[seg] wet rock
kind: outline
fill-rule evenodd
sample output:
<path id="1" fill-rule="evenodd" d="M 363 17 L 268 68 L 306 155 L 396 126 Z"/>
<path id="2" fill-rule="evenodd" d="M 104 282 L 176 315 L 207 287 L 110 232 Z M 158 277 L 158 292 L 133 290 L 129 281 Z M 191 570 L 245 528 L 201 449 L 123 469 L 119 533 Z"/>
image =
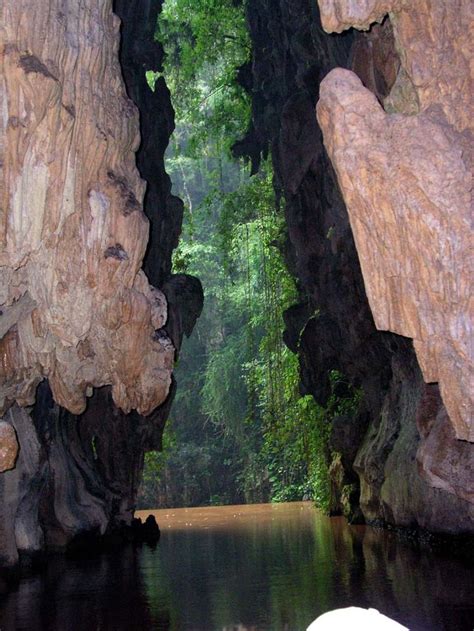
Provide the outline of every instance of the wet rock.
<path id="1" fill-rule="evenodd" d="M 132 540 L 137 543 L 141 543 L 156 544 L 159 540 L 161 535 L 159 527 L 154 516 L 152 515 L 148 515 L 144 523 L 140 518 L 133 518 L 131 526 Z"/>
<path id="2" fill-rule="evenodd" d="M 44 544 L 44 534 L 39 521 L 39 503 L 41 491 L 45 482 L 46 470 L 47 466 L 45 456 L 32 420 L 28 412 L 14 404 L 7 413 L 7 420 L 15 431 L 20 447 L 15 468 L 4 472 L 0 476 L 0 568 L 16 566 L 19 558 L 19 551 L 24 551 L 32 555 L 39 553 Z"/>
<path id="3" fill-rule="evenodd" d="M 329 512 L 331 516 L 343 515 L 350 523 L 363 524 L 365 520 L 361 510 L 359 501 L 360 491 L 359 481 L 352 468 L 344 465 L 342 461 L 342 454 L 336 451 L 332 456 L 329 468 L 329 477 L 331 488 Z"/>
<path id="4" fill-rule="evenodd" d="M 331 460 L 329 468 L 329 475 L 331 486 L 331 494 L 330 515 L 344 515 L 350 523 L 364 523 L 364 518 L 360 505 L 360 489 L 359 478 L 354 469 L 354 462 L 369 422 L 369 414 L 361 412 L 353 417 L 345 415 L 336 417 L 332 423 L 329 444 L 331 455 Z"/>
<path id="5" fill-rule="evenodd" d="M 135 499 L 140 481 L 145 449 L 161 449 L 161 437 L 169 409 L 168 405 L 162 406 L 150 417 L 144 418 L 134 412 L 127 415 L 114 406 L 110 387 L 98 390 L 90 400 L 86 412 L 76 417 L 55 404 L 47 382 L 39 386 L 35 408 L 30 412 L 15 405 L 7 412 L 7 419 L 15 430 L 21 446 L 15 468 L 0 474 L 0 568 L 16 566 L 20 557 L 33 557 L 43 551 L 67 549 L 71 553 L 85 554 L 87 550 L 96 552 L 112 545 L 121 545 L 130 540 L 129 532 L 133 517 Z"/>
<path id="6" fill-rule="evenodd" d="M 361 487 L 360 505 L 367 521 L 397 526 L 412 530 L 423 529 L 430 532 L 462 535 L 474 532 L 474 505 L 457 493 L 432 485 L 428 477 L 422 474 L 417 459 L 417 451 L 423 448 L 423 440 L 418 431 L 416 420 L 423 401 L 424 387 L 422 376 L 415 359 L 408 355 L 401 361 L 392 359 L 393 380 L 383 406 L 378 424 L 371 424 L 356 457 L 354 467 L 359 475 Z M 466 480 L 469 476 L 470 460 L 462 464 L 457 478 Z"/>
<path id="7" fill-rule="evenodd" d="M 350 469 L 354 461 L 362 440 L 366 432 L 369 420 L 367 414 L 360 413 L 356 418 L 346 415 L 338 416 L 333 419 L 329 444 L 331 450 L 341 453 L 345 461 L 344 465 L 346 469 Z"/>
<path id="8" fill-rule="evenodd" d="M 147 543 L 155 543 L 159 540 L 160 536 L 160 530 L 153 515 L 148 515 L 143 526 L 142 530 L 142 534 L 143 540 Z"/>
<path id="9" fill-rule="evenodd" d="M 455 495 L 474 505 L 474 491 L 472 482 L 474 478 L 474 461 L 472 445 L 465 441 L 457 440 L 443 404 L 437 384 L 426 384 L 423 396 L 418 407 L 416 420 L 421 439 L 419 448 L 416 455 L 419 473 L 431 486 Z"/>

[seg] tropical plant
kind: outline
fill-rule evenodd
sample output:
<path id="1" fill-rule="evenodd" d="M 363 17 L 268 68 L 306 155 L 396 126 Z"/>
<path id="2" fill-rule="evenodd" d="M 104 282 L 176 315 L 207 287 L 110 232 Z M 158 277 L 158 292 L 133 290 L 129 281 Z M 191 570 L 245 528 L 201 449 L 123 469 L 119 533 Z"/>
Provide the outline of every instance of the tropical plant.
<path id="1" fill-rule="evenodd" d="M 250 178 L 246 165 L 230 160 L 229 149 L 237 137 L 245 132 L 249 117 L 249 101 L 236 82 L 237 68 L 248 60 L 249 46 L 242 3 L 234 0 L 166 0 L 158 31 L 167 52 L 164 73 L 172 94 L 177 120 L 175 138 L 167 157 L 167 167 L 175 188 L 185 201 L 186 210 L 182 237 L 173 259 L 174 271 L 191 273 L 201 278 L 205 293 L 205 308 L 192 336 L 184 343 L 176 371 L 178 393 L 173 407 L 171 429 L 166 429 L 165 453 L 147 455 L 142 497 L 144 503 L 167 505 L 186 505 L 248 501 L 281 501 L 311 498 L 324 508 L 329 506 L 328 441 L 332 417 L 357 407 L 357 393 L 349 388 L 345 400 L 336 395 L 336 385 L 343 377 L 336 372 L 331 376 L 333 391 L 326 410 L 318 406 L 311 396 L 300 396 L 298 358 L 283 344 L 283 313 L 298 297 L 295 281 L 287 270 L 282 253 L 287 239 L 284 217 L 276 198 L 271 161 L 262 161 L 259 173 Z M 148 74 L 151 89 L 155 75 Z"/>

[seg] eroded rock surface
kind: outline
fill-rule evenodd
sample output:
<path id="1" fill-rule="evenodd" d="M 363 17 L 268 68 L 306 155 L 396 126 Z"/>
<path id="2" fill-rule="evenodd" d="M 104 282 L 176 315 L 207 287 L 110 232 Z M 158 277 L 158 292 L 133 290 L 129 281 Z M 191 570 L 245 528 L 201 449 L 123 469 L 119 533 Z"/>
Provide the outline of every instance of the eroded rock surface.
<path id="1" fill-rule="evenodd" d="M 15 463 L 18 452 L 18 444 L 15 432 L 12 426 L 8 423 L 4 421 L 0 421 L 0 472 L 1 472 L 14 468 Z"/>
<path id="2" fill-rule="evenodd" d="M 165 295 L 150 285 L 141 267 L 148 239 L 148 221 L 142 210 L 144 187 L 134 163 L 139 140 L 137 110 L 126 94 L 118 61 L 119 20 L 112 12 L 111 0 L 99 3 L 92 0 L 39 2 L 7 0 L 2 6 L 0 42 L 2 112 L 0 134 L 6 139 L 2 147 L 2 211 L 0 230 L 2 274 L 0 284 L 1 327 L 0 411 L 4 412 L 14 401 L 23 406 L 33 404 L 37 385 L 44 378 L 48 379 L 56 402 L 74 414 L 81 413 L 93 388 L 111 384 L 114 403 L 126 412 L 135 409 L 146 415 L 163 402 L 169 391 L 175 349 L 166 337 L 154 334 L 165 325 L 167 314 Z"/>
<path id="3" fill-rule="evenodd" d="M 471 256 L 472 202 L 473 108 L 469 69 L 471 50 L 468 42 L 472 10 L 471 3 L 463 0 L 441 3 L 429 0 L 413 3 L 402 0 L 370 2 L 319 0 L 325 29 L 340 31 L 352 25 L 367 29 L 374 20 L 380 21 L 389 10 L 401 64 L 395 85 L 385 101 L 387 112 L 353 72 L 341 69 L 333 70 L 322 82 L 317 110 L 325 144 L 334 166 L 349 213 L 369 300 L 377 328 L 392 331 L 412 339 L 425 382 L 439 382 L 442 397 L 457 437 L 474 442 L 473 399 L 472 305 L 471 301 L 473 270 Z"/>
<path id="4" fill-rule="evenodd" d="M 128 95 L 138 107 L 140 112 L 140 133 L 141 139 L 137 154 L 137 164 L 141 177 L 146 180 L 147 184 L 144 200 L 144 210 L 151 223 L 151 233 L 149 246 L 145 254 L 144 269 L 153 286 L 161 287 L 169 279 L 171 272 L 171 256 L 173 249 L 177 246 L 181 229 L 184 206 L 182 200 L 171 194 L 171 181 L 165 170 L 164 157 L 170 136 L 174 129 L 174 114 L 169 91 L 162 75 L 157 78 L 154 89 L 151 90 L 146 78 L 145 70 L 149 70 L 161 73 L 164 54 L 162 46 L 155 38 L 157 18 L 164 0 L 113 0 L 113 10 L 122 19 L 121 34 L 120 61 Z"/>
<path id="5" fill-rule="evenodd" d="M 88 338 L 104 312 L 114 317 L 114 328 L 101 331 L 105 357 L 113 358 L 117 349 L 121 353 L 110 370 L 138 370 L 150 347 L 160 349 L 154 379 L 147 382 L 150 392 L 139 381 L 136 386 L 142 401 L 162 400 L 166 393 L 160 380 L 164 369 L 171 385 L 164 401 L 146 417 L 134 410 L 127 412 L 117 406 L 114 385 L 89 390 L 86 410 L 77 416 L 57 403 L 46 380 L 38 386 L 32 411 L 13 404 L 4 416 L 9 428 L 16 431 L 20 448 L 15 468 L 0 475 L 0 567 L 16 565 L 20 555 L 29 556 L 45 550 L 79 545 L 96 546 L 99 541 L 120 541 L 129 531 L 146 450 L 160 450 L 162 434 L 176 388 L 170 374 L 171 364 L 185 334 L 189 335 L 202 308 L 202 287 L 197 279 L 184 275 L 171 275 L 171 255 L 182 222 L 182 202 L 171 194 L 171 184 L 164 168 L 164 154 L 174 122 L 169 93 L 162 79 L 152 93 L 145 80 L 145 68 L 159 70 L 163 54 L 160 44 L 153 39 L 160 0 L 115 0 L 114 10 L 122 19 L 120 57 L 128 94 L 140 110 L 140 132 L 146 140 L 140 144 L 137 161 L 143 177 L 151 180 L 143 206 L 152 228 L 152 239 L 147 245 L 145 264 L 148 276 L 164 293 L 150 287 L 142 271 L 133 276 L 143 257 L 148 233 L 147 221 L 138 204 L 143 187 L 137 175 L 133 150 L 138 146 L 137 110 L 126 97 L 118 61 L 118 19 L 112 15 L 109 1 L 89 15 L 93 2 L 81 2 L 68 13 L 68 28 L 73 34 L 56 42 L 66 50 L 56 52 L 71 63 L 70 56 L 85 65 L 74 77 L 61 77 L 83 107 L 72 136 L 64 136 L 78 165 L 89 155 L 85 150 L 89 136 L 93 141 L 94 132 L 87 128 L 81 141 L 81 126 L 94 123 L 95 107 L 99 121 L 110 123 L 96 143 L 89 146 L 91 162 L 76 168 L 74 189 L 80 202 L 73 210 L 80 225 L 82 208 L 85 226 L 89 211 L 79 194 L 95 168 L 98 188 L 106 165 L 101 164 L 94 151 L 112 163 L 104 178 L 116 194 L 93 233 L 111 236 L 102 257 L 92 241 L 92 252 L 79 240 L 83 258 L 91 258 L 93 272 L 103 264 L 109 271 L 116 269 L 105 286 L 103 274 L 92 288 L 94 313 L 81 304 L 83 269 L 71 267 L 71 278 L 78 273 L 77 308 L 87 315 L 92 327 L 76 349 L 85 376 L 104 368 L 96 363 L 94 340 Z M 37 309 L 36 300 L 27 292 L 0 316 L 0 334 L 6 342 L 17 337 L 18 323 Z M 137 207 L 126 215 L 121 211 L 134 200 L 129 183 L 133 182 Z M 89 39 L 85 31 L 88 18 L 99 21 Z M 116 299 L 115 290 L 122 296 L 121 310 L 109 314 Z M 136 297 L 144 317 L 141 326 L 133 308 Z M 16 357 L 3 354 L 3 367 L 15 365 Z M 84 39 L 83 54 L 66 44 L 80 41 Z M 64 360 L 74 359 L 75 348 L 64 350 Z M 24 24 L 34 29 L 34 10 Z M 33 263 L 29 263 L 33 279 L 36 272 Z M 51 130 L 52 138 L 58 138 L 56 127 Z M 75 153 L 74 142 L 79 142 L 81 149 Z M 113 232 L 118 226 L 122 231 L 119 237 Z M 73 255 L 71 264 L 81 263 Z M 82 80 L 85 92 L 79 95 Z M 57 20 L 67 20 L 58 12 Z M 81 29 L 77 34 L 74 18 Z M 51 97 L 51 108 L 58 102 Z M 56 212 L 63 207 L 57 201 Z M 59 229 L 57 239 L 64 236 Z"/>
<path id="6" fill-rule="evenodd" d="M 356 456 L 353 465 L 359 476 L 361 489 L 360 504 L 366 519 L 370 523 L 386 523 L 409 529 L 416 525 L 432 532 L 448 534 L 474 533 L 474 506 L 469 495 L 472 484 L 472 458 L 468 455 L 473 445 L 454 440 L 452 428 L 450 440 L 439 442 L 439 408 L 446 414 L 440 400 L 428 402 L 421 371 L 406 339 L 405 353 L 400 352 L 392 358 L 392 370 L 393 376 L 378 419 L 370 425 Z"/>
<path id="7" fill-rule="evenodd" d="M 437 384 L 424 384 L 424 391 L 418 407 L 416 420 L 421 442 L 416 454 L 418 469 L 422 476 L 432 487 L 446 491 L 470 503 L 474 508 L 474 459 L 473 448 L 470 442 L 457 440 L 445 408 L 441 399 Z"/>
<path id="8" fill-rule="evenodd" d="M 332 510 L 359 519 L 358 503 L 367 521 L 449 533 L 474 532 L 474 513 L 466 492 L 472 484 L 470 445 L 455 440 L 453 429 L 447 442 L 438 402 L 433 412 L 426 404 L 426 390 L 410 339 L 376 329 L 367 299 L 347 211 L 314 114 L 321 80 L 337 66 L 352 68 L 377 99 L 409 113 L 418 113 L 419 105 L 395 45 L 392 24 L 387 20 L 365 33 L 347 32 L 337 36 L 326 34 L 321 27 L 317 5 L 313 0 L 262 0 L 249 2 L 248 14 L 253 46 L 253 63 L 241 70 L 241 82 L 252 92 L 253 120 L 248 136 L 235 148 L 250 157 L 256 170 L 261 154 L 272 153 L 277 191 L 283 198 L 289 235 L 285 252 L 292 273 L 298 278 L 301 301 L 285 313 L 285 343 L 299 355 L 303 391 L 324 405 L 330 392 L 328 373 L 336 369 L 363 392 L 359 412 L 334 420 L 330 448 L 337 453 L 331 467 L 333 497 Z"/>

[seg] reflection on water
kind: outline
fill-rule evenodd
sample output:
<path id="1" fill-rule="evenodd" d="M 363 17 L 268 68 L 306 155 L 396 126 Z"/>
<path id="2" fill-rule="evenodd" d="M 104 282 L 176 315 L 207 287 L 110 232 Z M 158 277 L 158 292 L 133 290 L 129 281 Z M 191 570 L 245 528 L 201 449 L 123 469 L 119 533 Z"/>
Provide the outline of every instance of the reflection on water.
<path id="1" fill-rule="evenodd" d="M 45 571 L 22 580 L 17 589 L 0 599 L 0 631 L 71 631 L 143 629 L 169 629 L 169 624 L 159 626 L 159 617 L 151 617 L 140 575 L 140 559 L 131 547 L 112 555 L 102 555 L 93 559 L 75 560 L 59 555 L 50 559 Z"/>
<path id="2" fill-rule="evenodd" d="M 342 518 L 328 518 L 320 514 L 308 503 L 215 508 L 162 510 L 155 513 L 163 532 L 158 555 L 144 549 L 141 566 L 151 606 L 169 604 L 171 628 L 201 630 L 242 628 L 247 629 L 303 630 L 318 614 L 333 608 L 353 605 L 374 607 L 413 629 L 471 629 L 474 599 L 471 591 L 473 574 L 459 562 L 418 552 L 390 534 L 360 527 L 349 527 Z"/>
<path id="3" fill-rule="evenodd" d="M 154 512 L 163 532 L 158 548 L 141 547 L 135 551 L 131 548 L 93 560 L 80 562 L 59 558 L 50 563 L 45 573 L 21 582 L 17 591 L 8 595 L 1 603 L 0 628 L 4 631 L 16 629 L 41 630 L 109 630 L 142 629 L 204 631 L 301 631 L 319 614 L 329 609 L 353 605 L 376 608 L 414 630 L 473 629 L 474 623 L 473 572 L 462 562 L 416 550 L 387 533 L 346 525 L 343 519 L 322 517 L 309 503 L 195 509 L 168 509 Z"/>

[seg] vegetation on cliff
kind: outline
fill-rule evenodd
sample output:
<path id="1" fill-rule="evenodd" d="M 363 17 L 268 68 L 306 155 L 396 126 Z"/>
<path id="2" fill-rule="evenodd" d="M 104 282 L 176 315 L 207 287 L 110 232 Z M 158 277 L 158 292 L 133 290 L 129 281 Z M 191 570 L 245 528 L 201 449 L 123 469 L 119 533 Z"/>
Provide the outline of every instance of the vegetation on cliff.
<path id="1" fill-rule="evenodd" d="M 168 54 L 165 64 L 165 77 L 171 88 L 178 124 L 167 164 L 176 191 L 186 203 L 185 223 L 181 243 L 174 256 L 174 270 L 199 276 L 205 289 L 205 309 L 191 338 L 183 346 L 176 372 L 179 388 L 164 438 L 164 452 L 147 454 L 140 501 L 143 506 L 274 501 L 314 498 L 324 509 L 329 505 L 328 442 L 331 417 L 357 404 L 355 392 L 346 389 L 346 400 L 332 395 L 326 409 L 317 406 L 312 397 L 300 395 L 298 358 L 283 344 L 283 313 L 297 298 L 297 288 L 283 261 L 287 237 L 283 213 L 273 187 L 272 164 L 264 160 L 258 174 L 249 178 L 247 165 L 231 160 L 230 147 L 246 130 L 250 117 L 249 99 L 236 80 L 238 68 L 248 61 L 249 49 L 243 6 L 229 0 L 203 0 L 190 4 L 189 0 L 167 0 L 158 28 Z M 342 377 L 334 371 L 332 381 L 334 391 Z M 148 73 L 151 89 L 155 77 Z"/>

